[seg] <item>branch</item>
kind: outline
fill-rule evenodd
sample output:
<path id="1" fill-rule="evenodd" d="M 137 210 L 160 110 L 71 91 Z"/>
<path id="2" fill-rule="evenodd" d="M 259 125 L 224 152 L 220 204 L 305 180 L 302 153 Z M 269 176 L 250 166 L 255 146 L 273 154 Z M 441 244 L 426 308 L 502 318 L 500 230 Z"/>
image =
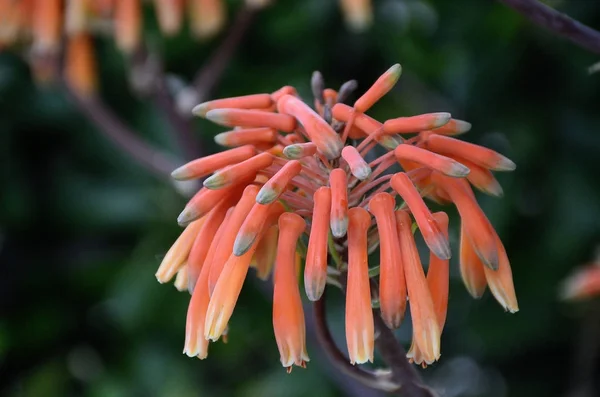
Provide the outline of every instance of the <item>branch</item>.
<path id="1" fill-rule="evenodd" d="M 385 324 L 381 318 L 379 310 L 374 310 L 374 314 L 375 330 L 378 335 L 375 341 L 376 347 L 384 361 L 390 366 L 394 382 L 401 385 L 401 389 L 407 396 L 416 397 L 435 397 L 435 393 L 422 384 L 422 381 L 414 366 L 406 358 L 406 352 L 393 333 Z"/>
<path id="2" fill-rule="evenodd" d="M 167 78 L 165 74 L 162 62 L 159 55 L 147 48 L 140 48 L 131 58 L 131 63 L 130 80 L 134 89 L 141 95 L 149 96 L 156 107 L 164 113 L 173 133 L 184 156 L 187 161 L 206 155 L 202 147 L 198 142 L 195 136 L 194 130 L 188 115 L 184 115 L 179 112 L 173 96 L 169 88 Z"/>
<path id="3" fill-rule="evenodd" d="M 81 112 L 97 126 L 98 130 L 102 133 L 138 163 L 152 173 L 162 179 L 170 179 L 170 173 L 180 164 L 167 154 L 151 146 L 139 137 L 119 120 L 117 116 L 109 109 L 96 96 L 88 97 L 84 97 L 79 95 L 69 88 L 68 84 L 64 84 L 66 90 L 73 102 L 77 105 Z"/>
<path id="4" fill-rule="evenodd" d="M 536 0 L 497 0 L 512 8 L 527 18 L 534 23 L 570 40 L 579 46 L 600 55 L 600 32 L 599 32 Z"/>
<path id="5" fill-rule="evenodd" d="M 325 296 L 323 295 L 320 300 L 316 301 L 314 304 L 315 329 L 318 342 L 324 348 L 325 352 L 334 366 L 342 373 L 359 381 L 365 385 L 372 388 L 388 392 L 399 390 L 399 385 L 394 384 L 390 378 L 390 374 L 383 372 L 381 374 L 361 369 L 361 367 L 350 364 L 348 358 L 343 355 L 336 345 L 326 323 L 326 317 Z"/>
<path id="6" fill-rule="evenodd" d="M 210 96 L 211 92 L 220 81 L 228 65 L 251 25 L 256 14 L 256 9 L 251 7 L 245 6 L 237 14 L 226 36 L 215 51 L 210 58 L 195 76 L 191 87 L 188 87 L 180 92 L 177 99 L 178 111 L 185 116 L 191 116 L 191 111 L 193 107 L 199 103 L 203 102 Z"/>

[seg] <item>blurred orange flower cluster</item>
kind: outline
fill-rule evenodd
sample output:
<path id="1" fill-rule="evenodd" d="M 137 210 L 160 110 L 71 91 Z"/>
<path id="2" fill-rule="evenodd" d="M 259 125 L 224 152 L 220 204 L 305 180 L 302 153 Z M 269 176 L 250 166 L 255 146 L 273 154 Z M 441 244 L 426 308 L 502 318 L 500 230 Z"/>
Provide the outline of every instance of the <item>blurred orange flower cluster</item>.
<path id="1" fill-rule="evenodd" d="M 31 49 L 28 55 L 37 78 L 43 82 L 56 77 L 56 56 L 65 49 L 64 74 L 67 82 L 81 95 L 89 95 L 96 89 L 97 81 L 93 36 L 99 34 L 113 36 L 117 47 L 126 54 L 130 54 L 138 48 L 141 42 L 144 21 L 143 2 L 138 0 L 0 0 L 0 50 L 10 46 L 24 46 Z M 161 32 L 166 36 L 171 36 L 180 32 L 184 23 L 184 17 L 188 18 L 190 34 L 199 39 L 210 38 L 221 30 L 227 19 L 226 4 L 223 0 L 153 0 L 154 9 Z M 270 0 L 246 0 L 247 6 L 259 8 L 267 5 Z"/>
<path id="2" fill-rule="evenodd" d="M 177 221 L 186 228 L 164 258 L 156 275 L 161 284 L 174 278 L 177 289 L 192 293 L 188 310 L 184 353 L 205 359 L 209 343 L 224 336 L 249 268 L 254 266 L 260 279 L 266 279 L 274 267 L 273 325 L 282 365 L 290 370 L 292 365 L 304 366 L 308 359 L 305 336 L 305 320 L 297 275 L 303 272 L 304 288 L 309 301 L 320 300 L 327 283 L 346 289 L 346 341 L 351 364 L 373 361 L 375 332 L 373 308 L 378 302 L 384 322 L 391 329 L 401 326 L 409 302 L 414 338 L 408 357 L 419 365 L 431 364 L 440 357 L 440 336 L 445 323 L 448 300 L 450 247 L 448 237 L 448 216 L 443 212 L 431 213 L 422 197 L 456 206 L 460 215 L 460 273 L 471 296 L 481 297 L 487 286 L 505 311 L 519 311 L 509 261 L 502 242 L 475 199 L 472 186 L 485 193 L 500 197 L 503 191 L 491 171 L 513 171 L 516 164 L 497 152 L 453 137 L 471 129 L 470 123 L 452 118 L 449 113 L 434 113 L 377 121 L 365 113 L 395 85 L 402 71 L 398 63 L 385 72 L 351 107 L 344 103 L 357 84 L 351 80 L 336 91 L 325 87 L 319 72 L 313 74 L 314 109 L 301 100 L 294 87 L 286 86 L 274 92 L 214 100 L 196 106 L 193 113 L 231 129 L 216 136 L 216 142 L 231 149 L 189 162 L 171 174 L 178 181 L 206 177 L 203 188 L 190 200 Z M 417 249 L 414 231 L 418 229 L 430 251 L 427 275 Z M 369 255 L 379 248 L 380 264 L 369 266 Z M 384 149 L 386 154 L 373 158 L 376 145 Z M 390 173 L 389 169 L 399 163 L 403 172 Z"/>

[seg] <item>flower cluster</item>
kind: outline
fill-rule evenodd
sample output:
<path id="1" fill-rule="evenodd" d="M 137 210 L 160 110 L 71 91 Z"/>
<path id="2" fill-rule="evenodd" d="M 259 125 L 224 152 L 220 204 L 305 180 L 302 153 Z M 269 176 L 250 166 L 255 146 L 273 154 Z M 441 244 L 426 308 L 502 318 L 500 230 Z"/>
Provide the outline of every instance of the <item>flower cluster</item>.
<path id="1" fill-rule="evenodd" d="M 351 106 L 344 104 L 357 82 L 349 81 L 338 90 L 326 89 L 320 72 L 313 75 L 314 110 L 301 100 L 294 88 L 288 85 L 274 92 L 222 99 L 201 103 L 193 111 L 196 115 L 233 129 L 216 135 L 216 142 L 231 149 L 186 163 L 171 174 L 178 180 L 206 177 L 203 188 L 189 201 L 177 221 L 186 228 L 167 254 L 156 275 L 161 284 L 175 277 L 177 289 L 190 291 L 184 353 L 205 359 L 209 343 L 224 336 L 249 268 L 255 267 L 259 278 L 266 279 L 274 266 L 273 327 L 283 367 L 304 366 L 308 360 L 303 309 L 297 274 L 302 271 L 306 295 L 311 302 L 321 299 L 327 283 L 346 290 L 345 323 L 349 362 L 356 364 L 374 360 L 374 304 L 378 301 L 382 318 L 390 329 L 401 326 L 409 302 L 414 338 L 408 357 L 418 364 L 431 364 L 440 357 L 440 335 L 445 322 L 448 301 L 450 248 L 448 238 L 448 216 L 443 212 L 431 213 L 422 197 L 441 203 L 454 203 L 461 217 L 460 273 L 471 296 L 481 297 L 487 286 L 504 309 L 515 313 L 518 309 L 509 261 L 502 242 L 477 202 L 471 185 L 487 194 L 502 196 L 501 188 L 491 171 L 514 171 L 515 163 L 496 152 L 452 137 L 469 131 L 471 125 L 442 112 L 395 118 L 381 123 L 365 113 L 395 85 L 402 71 L 398 63 L 390 68 Z M 420 258 L 413 233 L 418 229 L 430 251 L 427 275 Z M 380 264 L 369 266 L 369 255 L 379 248 Z M 390 168 L 399 164 L 404 171 L 391 173 Z"/>
<path id="2" fill-rule="evenodd" d="M 96 70 L 93 38 L 93 34 L 112 35 L 118 48 L 126 54 L 132 54 L 141 44 L 144 19 L 142 0 L 0 0 L 0 50 L 6 47 L 26 45 L 32 47 L 29 56 L 36 77 L 42 81 L 51 80 L 56 74 L 54 57 L 62 51 L 64 44 L 65 58 L 64 74 L 68 83 L 81 94 L 85 95 L 96 90 Z M 190 33 L 197 39 L 206 39 L 212 37 L 222 29 L 227 17 L 226 3 L 221 0 L 153 0 L 157 22 L 163 35 L 172 36 L 179 33 L 184 23 L 184 16 L 188 16 Z M 246 0 L 246 6 L 258 8 L 268 5 L 270 0 Z"/>

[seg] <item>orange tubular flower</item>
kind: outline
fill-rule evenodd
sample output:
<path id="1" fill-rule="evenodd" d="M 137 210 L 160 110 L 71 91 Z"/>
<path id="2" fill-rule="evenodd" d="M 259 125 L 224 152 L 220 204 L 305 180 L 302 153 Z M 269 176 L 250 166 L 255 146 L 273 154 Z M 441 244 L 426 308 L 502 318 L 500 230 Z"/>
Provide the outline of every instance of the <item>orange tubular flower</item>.
<path id="1" fill-rule="evenodd" d="M 269 107 L 273 102 L 270 94 L 254 94 L 250 95 L 216 100 L 205 102 L 194 107 L 192 111 L 193 114 L 200 117 L 205 117 L 208 112 L 215 109 L 233 108 L 234 109 L 257 109 Z"/>
<path id="2" fill-rule="evenodd" d="M 380 276 L 379 280 L 380 286 L 379 295 L 382 317 L 387 326 L 391 328 L 398 328 L 403 320 L 406 307 L 406 302 L 407 290 L 399 244 L 396 221 L 394 213 L 395 202 L 391 195 L 387 193 L 378 193 L 369 201 L 369 210 L 376 218 L 378 231 L 380 239 Z"/>
<path id="3" fill-rule="evenodd" d="M 208 175 L 221 168 L 238 163 L 251 158 L 257 153 L 254 147 L 250 145 L 246 145 L 238 148 L 228 150 L 202 158 L 190 162 L 176 169 L 171 175 L 174 179 L 181 180 L 185 180 L 199 178 Z"/>
<path id="4" fill-rule="evenodd" d="M 274 265 L 276 259 L 278 236 L 279 232 L 277 226 L 271 226 L 257 244 L 257 246 L 254 257 L 251 262 L 251 266 L 256 268 L 258 278 L 265 281 L 269 276 Z"/>
<path id="5" fill-rule="evenodd" d="M 273 144 L 276 142 L 278 134 L 277 131 L 271 128 L 252 128 L 250 129 L 243 129 L 225 132 L 216 135 L 214 139 L 216 143 L 222 146 L 240 146 L 250 144 L 270 143 Z"/>
<path id="6" fill-rule="evenodd" d="M 204 181 L 204 186 L 209 189 L 219 189 L 236 184 L 248 178 L 253 178 L 258 171 L 267 167 L 272 164 L 274 157 L 267 153 L 261 153 L 261 154 L 227 168 L 218 171 Z"/>
<path id="7" fill-rule="evenodd" d="M 160 29 L 167 36 L 172 36 L 176 34 L 180 31 L 182 25 L 184 1 L 182 0 L 154 0 L 155 9 Z"/>
<path id="8" fill-rule="evenodd" d="M 141 40 L 142 18 L 142 13 L 140 0 L 121 0 L 116 2 L 115 6 L 115 36 L 117 45 L 120 50 L 128 54 L 132 53 L 138 46 Z"/>
<path id="9" fill-rule="evenodd" d="M 225 108 L 227 109 L 217 109 L 211 110 L 206 113 L 206 118 L 211 121 L 217 124 L 231 127 L 235 126 L 244 127 L 267 127 L 286 132 L 292 132 L 296 126 L 296 122 L 294 118 L 289 115 L 256 110 Z"/>
<path id="10" fill-rule="evenodd" d="M 502 242 L 479 206 L 470 184 L 488 193 L 499 195 L 501 189 L 490 171 L 511 169 L 511 161 L 493 151 L 446 137 L 466 132 L 471 125 L 442 112 L 381 122 L 363 114 L 394 85 L 400 73 L 400 65 L 393 66 L 351 107 L 342 103 L 357 82 L 346 82 L 338 91 L 325 88 L 321 74 L 316 72 L 311 80 L 316 112 L 302 101 L 293 87 L 285 86 L 276 92 L 213 100 L 195 107 L 194 113 L 234 129 L 216 137 L 217 144 L 242 146 L 193 161 L 173 171 L 173 178 L 184 180 L 211 175 L 179 216 L 178 223 L 188 226 L 169 252 L 156 275 L 162 283 L 176 276 L 175 287 L 192 292 L 188 311 L 184 352 L 190 356 L 207 357 L 208 340 L 217 341 L 236 322 L 229 323 L 250 266 L 255 267 L 259 278 L 267 279 L 274 265 L 273 325 L 282 364 L 289 370 L 293 364 L 304 367 L 306 360 L 305 323 L 298 283 L 303 267 L 305 290 L 309 301 L 321 301 L 328 283 L 346 289 L 345 326 L 350 363 L 357 364 L 373 361 L 375 328 L 371 299 L 378 299 L 384 324 L 392 329 L 401 326 L 409 298 L 414 340 L 407 357 L 416 364 L 427 365 L 440 357 L 440 335 L 445 323 L 449 291 L 449 267 L 448 216 L 443 212 L 432 214 L 421 197 L 428 197 L 442 204 L 455 204 L 461 217 L 460 273 L 471 296 L 481 297 L 487 286 L 506 311 L 515 312 L 518 308 L 509 260 Z M 430 251 L 429 268 L 426 277 L 411 228 L 413 217 Z M 388 152 L 366 163 L 365 154 L 378 143 Z M 379 247 L 380 264 L 369 269 L 368 256 Z M 399 163 L 404 171 L 390 175 L 389 168 Z M 405 144 L 398 133 L 416 132 Z M 345 141 L 351 130 L 358 143 Z M 369 280 L 379 275 L 379 284 Z"/>
<path id="11" fill-rule="evenodd" d="M 331 208 L 331 190 L 327 187 L 320 187 L 315 193 L 313 197 L 314 203 L 313 216 L 306 260 L 304 278 L 306 294 L 311 301 L 316 301 L 320 299 L 325 288 L 326 283 L 328 259 L 328 247 L 327 249 L 329 226 L 329 220 Z"/>
<path id="12" fill-rule="evenodd" d="M 459 258 L 461 278 L 471 296 L 477 299 L 481 298 L 487 286 L 487 282 L 483 268 L 485 266 L 475 252 L 467 236 L 464 226 L 462 224 L 460 235 L 460 260 Z"/>
<path id="13" fill-rule="evenodd" d="M 436 154 L 424 149 L 411 145 L 401 144 L 393 151 L 398 161 L 406 160 L 418 163 L 434 170 L 440 171 L 446 175 L 454 177 L 466 177 L 470 172 L 469 168 L 458 162 L 450 158 Z"/>
<path id="14" fill-rule="evenodd" d="M 600 295 L 600 255 L 596 260 L 596 261 L 586 266 L 579 268 L 570 276 L 565 281 L 560 292 L 561 298 L 567 300 L 583 300 L 595 297 Z"/>
<path id="15" fill-rule="evenodd" d="M 232 253 L 236 237 L 242 225 L 248 216 L 255 203 L 256 196 L 258 192 L 258 186 L 250 185 L 245 189 L 241 199 L 235 207 L 221 238 L 214 256 L 210 265 L 211 266 L 209 278 L 209 292 L 212 293 L 227 259 Z"/>
<path id="16" fill-rule="evenodd" d="M 441 332 L 434 308 L 433 302 L 419 257 L 415 241 L 411 229 L 412 223 L 407 211 L 396 211 L 396 219 L 407 286 L 413 327 L 413 336 L 416 345 L 422 353 L 423 359 L 429 365 L 440 357 L 440 342 Z"/>
<path id="17" fill-rule="evenodd" d="M 449 286 L 449 260 L 443 260 L 430 253 L 429 269 L 427 275 L 427 283 L 429 291 L 431 294 L 434 310 L 441 333 L 444 327 L 447 313 Z M 414 340 L 406 356 L 416 364 L 420 364 L 425 367 L 426 366 L 425 357 Z M 443 232 L 447 237 L 448 231 L 448 216 L 443 212 L 434 213 L 435 220 L 438 224 Z"/>
<path id="18" fill-rule="evenodd" d="M 88 34 L 84 33 L 80 33 L 69 37 L 67 47 L 65 66 L 65 79 L 67 83 L 75 93 L 83 97 L 88 97 L 92 95 L 96 92 L 97 84 L 97 76 L 96 65 L 92 40 Z"/>
<path id="19" fill-rule="evenodd" d="M 346 235 L 348 227 L 348 210 L 347 177 L 346 173 L 340 168 L 333 170 L 330 174 L 330 181 L 332 196 L 330 223 L 331 231 L 334 237 L 340 238 Z"/>
<path id="20" fill-rule="evenodd" d="M 368 270 L 367 237 L 367 232 L 372 220 L 367 211 L 361 208 L 351 208 L 348 213 L 349 220 L 348 241 L 348 269 L 346 299 L 346 313 L 345 326 L 347 345 L 351 364 L 359 364 L 373 361 L 374 341 L 374 325 Z"/>
<path id="21" fill-rule="evenodd" d="M 283 367 L 287 368 L 288 373 L 292 371 L 292 364 L 305 368 L 305 362 L 309 360 L 306 350 L 304 313 L 297 281 L 295 265 L 297 240 L 305 229 L 305 221 L 298 215 L 291 213 L 285 213 L 279 217 L 279 236 L 274 278 L 273 313 L 273 324 L 275 336 L 280 354 Z"/>
<path id="22" fill-rule="evenodd" d="M 405 201 L 412 213 L 430 250 L 437 256 L 442 259 L 449 259 L 451 255 L 447 236 L 444 236 L 429 210 L 409 177 L 404 173 L 396 173 L 391 180 L 391 184 L 394 190 L 398 192 Z"/>
<path id="23" fill-rule="evenodd" d="M 220 31 L 226 20 L 226 15 L 225 2 L 221 0 L 189 0 L 190 11 L 190 20 L 191 30 L 196 38 L 203 40 L 202 39 L 210 38 Z"/>

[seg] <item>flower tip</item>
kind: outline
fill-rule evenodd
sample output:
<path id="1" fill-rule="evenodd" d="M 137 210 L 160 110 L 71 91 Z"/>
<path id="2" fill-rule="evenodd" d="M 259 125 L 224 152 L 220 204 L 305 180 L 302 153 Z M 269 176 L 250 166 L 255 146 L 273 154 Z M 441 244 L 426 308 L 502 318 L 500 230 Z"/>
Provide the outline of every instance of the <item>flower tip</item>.
<path id="1" fill-rule="evenodd" d="M 210 109 L 209 102 L 205 102 L 195 106 L 192 110 L 192 114 L 196 116 L 205 118 L 207 113 Z"/>
<path id="2" fill-rule="evenodd" d="M 494 170 L 499 171 L 513 171 L 516 169 L 516 165 L 513 161 L 508 158 L 504 156 L 500 156 L 500 157 Z"/>
<path id="3" fill-rule="evenodd" d="M 428 242 L 429 247 L 432 253 L 437 257 L 443 260 L 447 260 L 451 258 L 451 251 L 448 239 L 443 236 L 440 232 L 437 237 Z"/>
<path id="4" fill-rule="evenodd" d="M 185 165 L 176 169 L 171 173 L 171 177 L 176 180 L 183 181 L 189 179 L 190 175 L 186 166 Z"/>
<path id="5" fill-rule="evenodd" d="M 346 217 L 339 219 L 331 219 L 330 224 L 332 235 L 336 238 L 341 238 L 345 236 L 347 232 L 348 226 L 348 219 L 349 218 Z"/>
<path id="6" fill-rule="evenodd" d="M 456 135 L 465 133 L 471 130 L 472 126 L 469 122 L 461 120 L 454 119 L 455 126 L 456 130 Z"/>
<path id="7" fill-rule="evenodd" d="M 432 128 L 438 128 L 443 126 L 448 123 L 451 119 L 451 114 L 446 112 L 437 112 L 439 113 L 434 113 L 434 115 L 432 123 Z"/>
<path id="8" fill-rule="evenodd" d="M 291 159 L 296 159 L 300 158 L 302 154 L 302 150 L 299 146 L 295 145 L 288 145 L 283 149 L 283 153 L 286 158 Z"/>
<path id="9" fill-rule="evenodd" d="M 386 73 L 387 74 L 389 74 L 390 80 L 392 80 L 394 84 L 398 80 L 401 75 L 402 71 L 402 66 L 398 63 L 390 67 Z"/>
<path id="10" fill-rule="evenodd" d="M 274 189 L 266 185 L 261 188 L 256 197 L 256 203 L 260 204 L 265 205 L 269 204 L 276 200 L 278 196 L 278 194 Z"/>
<path id="11" fill-rule="evenodd" d="M 218 133 L 214 138 L 215 143 L 216 143 L 221 146 L 227 146 L 227 133 Z"/>
<path id="12" fill-rule="evenodd" d="M 203 186 L 209 189 L 215 190 L 220 188 L 223 187 L 224 183 L 224 178 L 223 178 L 218 174 L 214 174 L 208 178 L 203 182 Z"/>
<path id="13" fill-rule="evenodd" d="M 369 166 L 365 164 L 365 165 L 357 167 L 353 169 L 352 170 L 352 174 L 358 179 L 362 181 L 368 179 L 371 174 L 372 170 Z"/>
<path id="14" fill-rule="evenodd" d="M 228 109 L 212 109 L 214 110 L 209 110 L 205 115 L 204 117 L 209 120 L 217 124 L 223 125 L 227 123 L 227 119 L 226 116 L 228 112 Z"/>
<path id="15" fill-rule="evenodd" d="M 245 254 L 252 246 L 255 240 L 256 236 L 248 235 L 246 234 L 242 235 L 238 234 L 234 243 L 233 252 L 234 256 L 241 256 Z"/>
<path id="16" fill-rule="evenodd" d="M 493 196 L 500 198 L 504 196 L 503 188 L 502 187 L 498 181 L 494 179 L 489 185 L 485 187 L 485 192 Z"/>
<path id="17" fill-rule="evenodd" d="M 451 165 L 449 170 L 447 174 L 454 177 L 463 178 L 470 174 L 470 169 L 464 165 L 458 162 L 453 162 Z"/>
<path id="18" fill-rule="evenodd" d="M 177 219 L 177 223 L 181 226 L 186 226 L 199 217 L 199 215 L 197 211 L 192 207 L 186 207 L 179 215 Z"/>

